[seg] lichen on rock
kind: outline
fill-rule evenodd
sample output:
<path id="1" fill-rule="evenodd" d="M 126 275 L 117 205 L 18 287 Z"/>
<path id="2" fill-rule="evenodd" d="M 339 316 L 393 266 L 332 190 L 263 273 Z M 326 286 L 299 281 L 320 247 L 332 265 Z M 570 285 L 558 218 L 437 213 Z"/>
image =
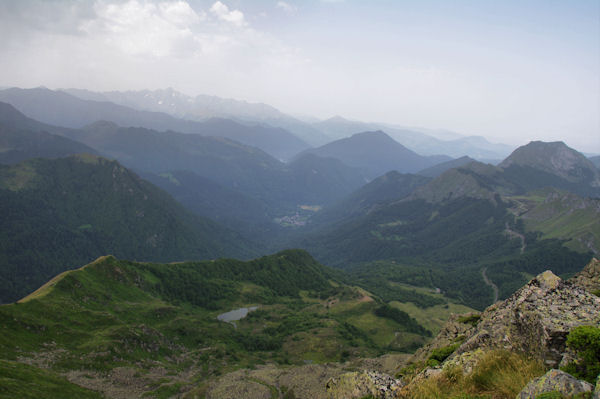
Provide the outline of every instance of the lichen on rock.
<path id="1" fill-rule="evenodd" d="M 574 395 L 591 392 L 595 387 L 587 382 L 579 380 L 564 371 L 552 369 L 543 376 L 533 380 L 520 392 L 516 399 L 534 399 L 539 395 L 546 393 L 556 392 L 561 394 L 564 397 L 573 397 Z"/>
<path id="2" fill-rule="evenodd" d="M 327 384 L 327 390 L 328 398 L 333 399 L 345 399 L 362 398 L 369 395 L 379 399 L 389 399 L 396 398 L 396 391 L 403 386 L 402 382 L 393 378 L 386 374 L 373 371 L 362 371 L 360 372 L 349 372 L 329 380 Z"/>
<path id="3" fill-rule="evenodd" d="M 490 307 L 482 315 L 481 320 L 474 332 L 455 353 L 456 355 L 479 348 L 501 349 L 529 353 L 541 359 L 550 367 L 557 367 L 565 350 L 566 337 L 571 329 L 580 325 L 600 325 L 600 298 L 571 283 L 562 280 L 548 270 L 536 277 L 506 300 Z"/>
<path id="4" fill-rule="evenodd" d="M 582 271 L 578 273 L 569 280 L 574 284 L 592 293 L 600 291 L 600 260 L 593 258 L 585 267 Z"/>

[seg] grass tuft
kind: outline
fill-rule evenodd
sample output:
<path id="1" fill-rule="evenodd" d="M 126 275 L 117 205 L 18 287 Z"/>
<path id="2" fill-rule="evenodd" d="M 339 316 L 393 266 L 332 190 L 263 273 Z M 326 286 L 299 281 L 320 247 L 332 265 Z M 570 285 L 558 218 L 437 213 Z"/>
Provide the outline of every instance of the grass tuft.
<path id="1" fill-rule="evenodd" d="M 477 398 L 500 399 L 513 399 L 529 381 L 544 374 L 546 371 L 541 362 L 529 358 L 523 355 L 501 350 L 494 350 L 483 354 L 471 374 L 465 375 L 459 366 L 446 367 L 442 373 L 437 376 L 424 380 L 415 379 L 402 393 L 402 398 L 421 399 L 433 398 L 444 399 L 473 399 Z"/>

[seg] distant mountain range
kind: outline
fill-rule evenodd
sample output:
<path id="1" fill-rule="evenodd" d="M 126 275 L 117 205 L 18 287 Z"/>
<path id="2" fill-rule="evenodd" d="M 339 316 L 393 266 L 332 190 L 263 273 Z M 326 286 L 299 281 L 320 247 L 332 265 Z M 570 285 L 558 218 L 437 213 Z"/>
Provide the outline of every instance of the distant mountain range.
<path id="1" fill-rule="evenodd" d="M 0 91 L 0 100 L 10 103 L 27 115 L 37 120 L 57 126 L 79 128 L 100 120 L 108 120 L 125 127 L 143 127 L 158 130 L 170 130 L 187 133 L 225 137 L 259 148 L 281 160 L 288 160 L 301 151 L 311 146 L 321 146 L 333 140 L 347 137 L 360 132 L 382 130 L 406 147 L 419 154 L 427 156 L 441 154 L 453 157 L 467 156 L 488 162 L 501 160 L 514 148 L 501 144 L 492 144 L 481 137 L 462 137 L 453 133 L 413 128 L 403 128 L 393 125 L 352 121 L 337 117 L 319 122 L 305 122 L 285 114 L 266 104 L 256 104 L 210 96 L 189 97 L 172 89 L 98 93 L 85 90 L 73 89 L 54 91 L 42 88 L 32 89 L 11 88 Z"/>
<path id="2" fill-rule="evenodd" d="M 420 175 L 430 177 L 437 177 L 446 171 L 452 169 L 460 167 L 468 164 L 476 160 L 467 156 L 462 157 L 438 164 L 422 170 L 417 173 Z"/>
<path id="3" fill-rule="evenodd" d="M 589 157 L 590 161 L 592 161 L 596 167 L 600 169 L 600 155 L 596 156 Z"/>
<path id="4" fill-rule="evenodd" d="M 517 195 L 524 194 L 529 191 L 546 187 L 553 187 L 569 191 L 582 196 L 600 196 L 600 173 L 593 163 L 580 153 L 568 147 L 563 142 L 556 142 L 550 143 L 535 141 L 519 148 L 503 161 L 497 167 L 476 162 L 471 163 L 459 168 L 449 170 L 440 176 L 430 184 L 419 189 L 415 192 L 413 198 L 421 198 L 431 202 L 438 202 L 449 199 L 467 196 L 475 198 L 492 198 L 496 195 Z"/>
<path id="5" fill-rule="evenodd" d="M 314 124 L 314 126 L 334 139 L 344 138 L 360 132 L 381 130 L 403 145 L 415 152 L 422 155 L 435 155 L 442 154 L 454 157 L 468 156 L 480 160 L 500 160 L 506 157 L 515 147 L 502 144 L 492 144 L 482 137 L 477 136 L 465 137 L 455 137 L 451 134 L 443 135 L 447 138 L 443 140 L 426 133 L 424 129 L 418 130 L 377 123 L 368 123 L 348 120 L 338 116 Z"/>
<path id="6" fill-rule="evenodd" d="M 159 90 L 126 91 L 122 92 L 114 91 L 98 93 L 79 89 L 65 89 L 64 92 L 86 100 L 101 101 L 106 101 L 140 110 L 158 112 L 163 112 L 178 118 L 199 121 L 205 121 L 212 118 L 226 118 L 257 127 L 267 125 L 285 129 L 310 145 L 322 145 L 331 139 L 309 124 L 281 112 L 273 107 L 266 104 L 226 99 L 214 96 L 200 95 L 193 97 L 187 96 L 170 88 L 169 89 Z"/>
<path id="7" fill-rule="evenodd" d="M 364 184 L 366 178 L 361 172 L 345 165 L 338 160 L 321 158 L 313 155 L 299 158 L 289 164 L 284 164 L 257 148 L 246 146 L 228 139 L 172 132 L 163 132 L 142 128 L 123 128 L 111 122 L 96 122 L 82 129 L 63 128 L 42 123 L 26 117 L 10 105 L 4 104 L 0 109 L 0 126 L 10 126 L 5 135 L 0 135 L 0 142 L 4 142 L 6 150 L 0 157 L 9 163 L 8 156 L 16 161 L 37 156 L 63 156 L 78 152 L 96 153 L 119 160 L 124 166 L 134 169 L 168 191 L 183 203 L 200 215 L 221 219 L 229 226 L 250 234 L 259 231 L 277 231 L 273 218 L 294 214 L 303 206 L 323 206 L 339 200 Z M 39 138 L 47 136 L 62 144 L 60 152 L 51 152 L 56 145 L 41 142 Z M 15 150 L 7 150 L 19 147 L 20 156 L 16 156 Z M 45 152 L 37 151 L 40 146 L 46 148 Z M 229 204 L 233 210 L 227 210 L 224 204 Z M 37 139 L 24 140 L 31 136 Z"/>
<path id="8" fill-rule="evenodd" d="M 424 157 L 410 150 L 399 143 L 382 131 L 373 131 L 354 134 L 350 137 L 337 140 L 317 148 L 306 150 L 303 154 L 313 154 L 324 157 L 329 157 L 338 159 L 347 165 L 364 170 L 370 178 L 374 178 L 393 170 L 401 172 L 414 172 L 452 159 L 450 157 L 441 155 Z"/>
<path id="9" fill-rule="evenodd" d="M 492 144 L 480 136 L 465 137 L 455 133 L 439 130 L 399 127 L 394 125 L 378 123 L 367 123 L 348 120 L 338 116 L 323 121 L 313 122 L 305 122 L 286 114 L 266 104 L 245 102 L 213 96 L 199 95 L 195 97 L 187 96 L 172 89 L 116 92 L 116 91 L 100 93 L 77 89 L 66 89 L 62 91 L 83 99 L 98 101 L 108 101 L 139 110 L 163 112 L 179 118 L 198 121 L 204 121 L 211 118 L 228 118 L 244 123 L 259 123 L 285 129 L 312 146 L 321 146 L 331 141 L 351 136 L 354 134 L 366 131 L 382 130 L 406 147 L 422 155 L 432 155 L 443 154 L 453 157 L 470 156 L 479 160 L 500 160 L 507 156 L 514 148 L 503 144 Z M 256 145 L 251 143 L 242 141 L 247 144 Z M 270 153 L 267 149 L 258 146 Z"/>
<path id="10" fill-rule="evenodd" d="M 98 154 L 95 150 L 83 144 L 55 134 L 49 133 L 48 130 L 53 131 L 59 131 L 60 129 L 49 128 L 37 122 L 26 117 L 9 104 L 0 102 L 0 163 L 5 164 L 13 164 L 31 158 L 58 158 L 81 153 Z"/>
<path id="11" fill-rule="evenodd" d="M 162 131 L 168 130 L 205 136 L 213 136 L 229 138 L 262 149 L 278 159 L 287 159 L 310 146 L 286 130 L 265 125 L 248 125 L 225 119 L 210 119 L 206 121 L 200 122 L 176 118 L 166 113 L 158 112 L 142 111 L 105 101 L 84 100 L 64 92 L 45 89 L 21 89 L 13 88 L 0 91 L 0 101 L 9 103 L 27 116 L 44 123 L 71 128 L 80 128 L 98 121 L 110 121 L 120 126 L 127 127 L 140 127 Z"/>

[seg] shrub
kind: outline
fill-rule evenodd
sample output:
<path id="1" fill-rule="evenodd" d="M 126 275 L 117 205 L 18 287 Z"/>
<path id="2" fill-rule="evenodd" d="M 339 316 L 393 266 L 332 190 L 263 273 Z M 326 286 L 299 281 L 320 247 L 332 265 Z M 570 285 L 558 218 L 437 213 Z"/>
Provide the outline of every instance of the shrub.
<path id="1" fill-rule="evenodd" d="M 551 391 L 553 392 L 549 392 L 543 393 L 535 397 L 537 398 L 534 399 L 563 399 L 563 397 L 561 393 L 557 391 Z"/>
<path id="2" fill-rule="evenodd" d="M 593 384 L 600 371 L 600 328 L 593 326 L 580 326 L 571 330 L 567 338 L 566 346 L 573 350 L 577 353 L 579 360 L 564 367 L 563 370 L 580 379 L 583 379 Z"/>
<path id="3" fill-rule="evenodd" d="M 480 320 L 481 316 L 480 314 L 470 314 L 472 315 L 463 316 L 458 318 L 457 321 L 464 324 L 471 324 L 472 326 L 476 326 Z"/>
<path id="4" fill-rule="evenodd" d="M 427 361 L 427 366 L 435 366 L 441 363 L 453 353 L 461 344 L 457 343 L 450 345 L 444 347 L 433 350 Z"/>

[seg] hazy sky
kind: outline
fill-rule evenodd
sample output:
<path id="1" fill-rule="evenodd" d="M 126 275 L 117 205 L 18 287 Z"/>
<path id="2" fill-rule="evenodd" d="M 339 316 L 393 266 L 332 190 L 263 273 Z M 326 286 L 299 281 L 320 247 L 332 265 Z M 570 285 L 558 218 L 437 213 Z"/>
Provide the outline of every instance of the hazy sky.
<path id="1" fill-rule="evenodd" d="M 189 95 L 208 94 L 270 104 L 288 113 L 329 117 L 337 114 L 351 119 L 455 130 L 463 134 L 483 135 L 495 141 L 521 145 L 532 139 L 561 140 L 582 151 L 600 153 L 600 0 L 569 0 L 510 1 L 346 0 L 279 1 L 235 0 L 207 1 L 85 0 L 0 0 L 0 86 L 65 88 L 72 87 L 102 90 L 152 89 L 171 87 Z"/>

